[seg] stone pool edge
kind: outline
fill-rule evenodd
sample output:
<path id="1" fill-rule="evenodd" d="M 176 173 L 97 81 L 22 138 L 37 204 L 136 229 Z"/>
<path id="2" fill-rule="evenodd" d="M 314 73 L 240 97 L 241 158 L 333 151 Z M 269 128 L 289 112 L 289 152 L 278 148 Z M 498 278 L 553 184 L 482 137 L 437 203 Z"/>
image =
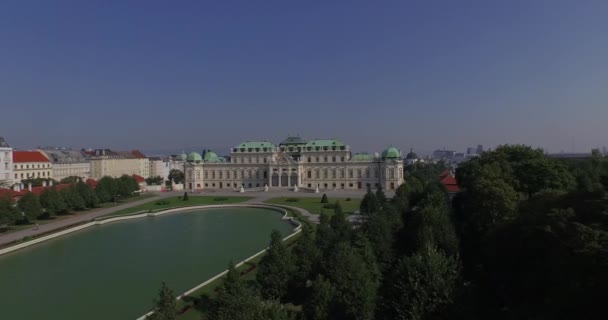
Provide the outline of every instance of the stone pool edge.
<path id="1" fill-rule="evenodd" d="M 134 215 L 110 217 L 102 220 L 93 221 L 64 230 L 60 231 L 25 242 L 1 249 L 0 250 L 0 256 L 49 240 L 71 233 L 85 229 L 90 227 L 118 221 L 135 219 L 147 217 L 152 217 L 175 212 L 202 209 L 225 208 L 230 207 L 253 208 L 262 208 L 274 210 L 284 214 L 281 220 L 285 220 L 296 226 L 291 235 L 282 240 L 285 240 L 301 231 L 301 223 L 292 217 L 289 217 L 288 211 L 279 207 L 270 205 L 254 204 L 219 204 L 217 205 L 209 205 L 191 206 L 178 208 L 174 208 L 152 213 L 143 213 Z"/>

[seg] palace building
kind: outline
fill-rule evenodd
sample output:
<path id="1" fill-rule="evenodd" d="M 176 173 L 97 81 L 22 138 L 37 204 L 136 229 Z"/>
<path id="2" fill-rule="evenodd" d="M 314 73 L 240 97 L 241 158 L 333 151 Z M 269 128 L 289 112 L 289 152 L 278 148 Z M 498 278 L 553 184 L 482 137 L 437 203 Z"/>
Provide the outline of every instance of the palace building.
<path id="1" fill-rule="evenodd" d="M 390 146 L 380 154 L 352 154 L 349 147 L 338 139 L 305 141 L 299 137 L 288 137 L 277 146 L 268 141 L 246 141 L 231 149 L 230 156 L 221 158 L 214 152 L 207 150 L 202 155 L 194 151 L 187 155 L 183 154 L 186 183 L 185 188 L 191 190 L 219 189 L 260 188 L 267 186 L 272 189 L 281 188 L 302 188 L 328 190 L 338 189 L 359 190 L 381 187 L 388 190 L 395 190 L 403 181 L 403 170 L 404 164 L 400 150 Z"/>

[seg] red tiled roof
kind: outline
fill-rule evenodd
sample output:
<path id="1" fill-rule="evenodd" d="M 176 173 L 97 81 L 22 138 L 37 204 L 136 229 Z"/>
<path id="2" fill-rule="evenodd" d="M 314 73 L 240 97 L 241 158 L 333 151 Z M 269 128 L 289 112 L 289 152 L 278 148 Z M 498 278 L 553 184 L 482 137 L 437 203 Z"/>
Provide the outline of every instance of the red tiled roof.
<path id="1" fill-rule="evenodd" d="M 13 162 L 16 163 L 37 162 L 50 162 L 50 160 L 44 156 L 41 152 L 35 151 L 13 151 Z"/>
<path id="2" fill-rule="evenodd" d="M 141 151 L 137 150 L 132 150 L 131 153 L 135 158 L 146 158 L 145 153 L 144 155 Z"/>
<path id="3" fill-rule="evenodd" d="M 135 174 L 134 173 L 132 177 L 136 180 L 135 181 L 139 183 L 142 183 L 146 180 L 143 177 Z"/>
<path id="4" fill-rule="evenodd" d="M 0 189 L 0 197 L 6 196 L 9 195 L 12 199 L 17 198 L 22 196 L 30 192 L 27 185 L 22 189 L 22 190 L 18 192 L 11 189 L 1 188 Z M 50 187 L 44 187 L 40 186 L 38 187 L 32 187 L 32 193 L 39 196 L 47 189 Z M 57 191 L 73 186 L 70 184 L 59 184 L 54 186 Z"/>
<path id="5" fill-rule="evenodd" d="M 12 198 L 16 197 L 20 194 L 12 189 L 0 188 L 0 198 L 4 198 L 4 197 L 8 196 Z"/>
<path id="6" fill-rule="evenodd" d="M 450 193 L 455 193 L 460 191 L 457 181 L 454 177 L 449 174 L 449 171 L 446 170 L 446 171 L 442 173 L 439 177 L 441 182 L 446 188 L 446 190 Z"/>
<path id="7" fill-rule="evenodd" d="M 86 184 L 92 187 L 96 187 L 98 183 L 97 182 L 96 180 L 90 178 L 85 181 Z"/>

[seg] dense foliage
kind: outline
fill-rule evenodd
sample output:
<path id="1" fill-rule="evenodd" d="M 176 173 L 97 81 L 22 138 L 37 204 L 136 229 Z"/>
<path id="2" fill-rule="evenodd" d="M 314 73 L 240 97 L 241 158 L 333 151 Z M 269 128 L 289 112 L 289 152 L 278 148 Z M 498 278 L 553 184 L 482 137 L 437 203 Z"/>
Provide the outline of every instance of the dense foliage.
<path id="1" fill-rule="evenodd" d="M 100 180 L 96 189 L 94 189 L 83 181 L 79 180 L 74 184 L 48 187 L 38 196 L 31 192 L 26 192 L 19 200 L 16 204 L 8 197 L 0 199 L 0 226 L 6 227 L 15 224 L 32 223 L 38 219 L 47 219 L 53 216 L 97 207 L 100 203 L 113 201 L 118 197 L 127 197 L 132 195 L 139 187 L 136 181 L 130 176 L 125 175 L 119 178 L 104 177 Z"/>
<path id="2" fill-rule="evenodd" d="M 179 184 L 184 183 L 185 177 L 183 172 L 177 169 L 171 169 L 169 172 L 168 177 L 169 181 L 173 181 L 177 184 Z"/>
<path id="3" fill-rule="evenodd" d="M 146 184 L 149 185 L 160 185 L 164 182 L 162 177 L 158 176 L 153 176 L 155 177 L 150 177 L 145 179 Z"/>
<path id="4" fill-rule="evenodd" d="M 177 304 L 176 297 L 172 290 L 167 286 L 165 282 L 162 282 L 161 287 L 159 291 L 158 297 L 154 301 L 154 305 L 153 314 L 145 318 L 147 319 L 152 320 L 173 320 L 177 319 Z"/>
<path id="5" fill-rule="evenodd" d="M 341 320 L 392 319 L 432 320 L 453 319 L 588 319 L 603 314 L 603 302 L 608 283 L 608 160 L 597 155 L 587 160 L 559 160 L 546 157 L 542 152 L 525 146 L 503 146 L 462 164 L 456 174 L 462 192 L 450 196 L 437 178 L 446 168 L 441 164 L 416 164 L 407 168 L 406 182 L 397 189 L 392 199 L 386 199 L 382 190 L 368 191 L 361 203 L 361 217 L 351 224 L 337 204 L 332 215 L 322 213 L 316 229 L 305 227 L 301 236 L 291 248 L 284 247 L 277 232 L 273 232 L 269 251 L 260 264 L 255 285 L 245 285 L 232 266 L 224 284 L 208 309 L 208 319 L 337 319 Z"/>

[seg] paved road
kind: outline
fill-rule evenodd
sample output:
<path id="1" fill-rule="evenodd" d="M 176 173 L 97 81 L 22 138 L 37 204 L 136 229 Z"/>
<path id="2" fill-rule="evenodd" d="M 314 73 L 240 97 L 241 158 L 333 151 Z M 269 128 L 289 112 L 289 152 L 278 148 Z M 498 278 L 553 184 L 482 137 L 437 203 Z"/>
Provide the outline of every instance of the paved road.
<path id="1" fill-rule="evenodd" d="M 34 236 L 46 233 L 72 225 L 92 220 L 93 219 L 120 210 L 163 198 L 183 195 L 183 191 L 175 191 L 157 195 L 157 196 L 131 202 L 108 208 L 97 209 L 87 213 L 65 218 L 57 221 L 47 223 L 39 226 L 38 231 L 30 228 L 10 233 L 0 236 L 0 246 L 9 243 L 22 239 L 28 236 Z M 279 197 L 321 197 L 324 192 L 330 197 L 362 197 L 366 192 L 358 191 L 337 190 L 335 191 L 322 191 L 319 193 L 306 192 L 306 191 L 295 192 L 286 190 L 275 190 L 267 192 L 259 191 L 242 193 L 226 190 L 228 191 L 214 191 L 189 194 L 198 194 L 206 196 L 245 196 L 252 197 L 244 203 L 255 203 L 262 204 L 269 199 Z M 319 222 L 319 215 L 311 213 L 303 209 L 289 206 L 285 206 L 298 211 L 315 223 Z M 387 192 L 388 197 L 393 195 Z"/>
<path id="2" fill-rule="evenodd" d="M 33 227 L 26 229 L 10 233 L 0 236 L 0 245 L 2 245 L 22 239 L 27 236 L 35 236 L 41 234 L 47 233 L 54 230 L 59 229 L 75 224 L 92 220 L 97 217 L 103 216 L 115 211 L 139 205 L 151 201 L 174 195 L 162 194 L 154 197 L 150 197 L 140 200 L 131 202 L 108 208 L 104 208 L 96 209 L 90 212 L 65 218 L 52 222 L 47 223 L 39 226 L 38 230 L 34 230 Z"/>

